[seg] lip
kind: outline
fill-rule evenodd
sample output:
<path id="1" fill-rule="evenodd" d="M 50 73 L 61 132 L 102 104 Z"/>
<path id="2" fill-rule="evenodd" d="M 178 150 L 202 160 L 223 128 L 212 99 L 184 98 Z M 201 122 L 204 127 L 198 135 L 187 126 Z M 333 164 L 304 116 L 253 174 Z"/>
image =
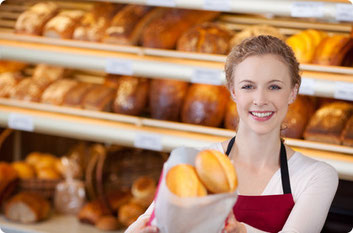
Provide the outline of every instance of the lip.
<path id="1" fill-rule="evenodd" d="M 273 111 L 249 111 L 250 116 L 255 120 L 258 121 L 262 121 L 260 122 L 266 121 L 270 119 L 271 119 L 275 112 Z M 268 116 L 260 117 L 253 114 L 253 113 L 260 114 L 269 114 Z"/>

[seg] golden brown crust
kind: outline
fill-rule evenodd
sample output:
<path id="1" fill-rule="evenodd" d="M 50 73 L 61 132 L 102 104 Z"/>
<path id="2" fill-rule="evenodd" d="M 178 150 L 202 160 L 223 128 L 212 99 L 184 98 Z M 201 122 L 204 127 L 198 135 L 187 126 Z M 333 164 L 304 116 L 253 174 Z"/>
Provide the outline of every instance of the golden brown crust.
<path id="1" fill-rule="evenodd" d="M 133 115 L 140 115 L 143 111 L 147 103 L 148 98 L 149 86 L 149 80 L 142 78 L 135 77 L 131 76 L 124 76 L 120 78 L 119 77 L 117 90 L 116 92 L 116 96 L 113 103 L 113 111 L 117 113 Z"/>
<path id="2" fill-rule="evenodd" d="M 347 103 L 341 102 L 333 102 L 335 103 L 328 104 L 317 110 L 311 119 L 306 128 L 304 133 L 304 137 L 306 140 L 310 140 L 331 143 L 337 144 L 341 144 L 341 140 L 340 136 L 342 131 L 344 128 L 347 121 L 353 112 L 353 105 Z"/>
<path id="3" fill-rule="evenodd" d="M 72 90 L 65 95 L 63 102 L 63 106 L 67 106 L 71 107 L 82 108 L 82 102 L 85 96 L 94 86 L 94 85 L 90 83 L 86 83 L 80 82 L 82 83 L 79 83 L 71 89 Z"/>
<path id="4" fill-rule="evenodd" d="M 21 74 L 16 72 L 17 73 L 13 73 L 7 72 L 9 73 L 4 73 L 0 74 L 0 97 L 2 97 L 6 98 L 10 97 L 16 86 L 20 81 L 23 78 Z"/>
<path id="5" fill-rule="evenodd" d="M 84 205 L 78 214 L 78 218 L 80 222 L 95 225 L 102 216 L 110 214 L 109 213 L 109 211 L 101 201 L 97 200 L 96 201 L 90 202 Z"/>
<path id="6" fill-rule="evenodd" d="M 39 102 L 42 92 L 43 91 L 41 87 L 35 83 L 32 79 L 28 78 L 26 78 L 19 82 L 11 93 L 10 98 L 20 100 L 28 101 Z"/>
<path id="7" fill-rule="evenodd" d="M 71 91 L 71 89 L 77 85 L 77 81 L 68 79 L 60 79 L 51 84 L 48 88 L 46 88 L 41 97 L 41 102 L 43 103 L 57 105 L 61 105 L 67 93 Z"/>
<path id="8" fill-rule="evenodd" d="M 226 104 L 228 99 L 228 93 L 225 87 L 221 86 L 217 86 L 205 84 L 192 84 L 189 89 L 186 96 L 182 111 L 182 121 L 186 123 L 198 124 L 208 126 L 216 127 L 220 125 L 223 119 L 225 111 Z"/>
<path id="9" fill-rule="evenodd" d="M 153 79 L 151 82 L 151 86 L 150 97 L 150 111 L 152 118 L 164 120 L 177 121 L 179 120 L 181 110 L 188 88 L 188 83 L 183 81 L 162 79 Z"/>
<path id="10" fill-rule="evenodd" d="M 64 78 L 65 69 L 62 67 L 55 66 L 51 66 L 46 64 L 40 64 L 35 67 L 32 79 L 33 79 L 35 83 L 39 85 L 43 89 L 47 87 L 56 80 Z"/>
<path id="11" fill-rule="evenodd" d="M 112 108 L 113 99 L 114 99 L 116 91 L 114 89 L 107 87 L 103 85 L 95 85 L 85 96 L 83 100 L 83 108 L 93 110 L 102 111 L 106 111 L 110 112 Z"/>
<path id="12" fill-rule="evenodd" d="M 140 215 L 144 213 L 144 208 L 137 204 L 133 203 L 129 203 L 120 207 L 118 213 L 118 219 L 120 223 L 127 227 L 128 226 L 134 222 Z"/>
<path id="13" fill-rule="evenodd" d="M 348 120 L 344 129 L 342 132 L 341 139 L 343 145 L 348 146 L 353 146 L 353 116 L 351 116 L 349 120 Z"/>

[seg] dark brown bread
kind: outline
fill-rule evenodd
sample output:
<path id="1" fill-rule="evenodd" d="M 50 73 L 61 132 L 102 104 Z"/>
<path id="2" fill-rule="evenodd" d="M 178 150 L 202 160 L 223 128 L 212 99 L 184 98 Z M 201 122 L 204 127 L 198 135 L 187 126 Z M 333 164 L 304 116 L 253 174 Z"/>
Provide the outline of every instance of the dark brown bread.
<path id="1" fill-rule="evenodd" d="M 346 124 L 346 125 L 342 133 L 341 138 L 342 144 L 346 146 L 353 146 L 353 117 L 352 115 Z"/>
<path id="2" fill-rule="evenodd" d="M 221 86 L 217 86 L 205 84 L 192 84 L 188 90 L 183 107 L 182 112 L 182 121 L 186 123 L 198 124 L 207 126 L 218 127 L 221 123 L 223 119 L 225 111 L 226 104 L 229 97 L 228 92 L 225 87 Z"/>
<path id="3" fill-rule="evenodd" d="M 94 84 L 81 82 L 72 88 L 70 92 L 68 92 L 64 98 L 63 103 L 64 106 L 66 106 L 78 108 L 82 108 L 83 100 L 86 95 L 94 86 Z"/>
<path id="4" fill-rule="evenodd" d="M 230 47 L 230 41 L 233 36 L 233 32 L 215 23 L 206 22 L 202 24 L 194 26 L 194 27 L 187 31 L 182 35 L 178 41 L 177 46 L 177 50 L 192 52 L 210 53 L 221 54 L 228 54 Z"/>
<path id="5" fill-rule="evenodd" d="M 85 96 L 83 100 L 83 108 L 91 110 L 102 111 L 106 111 L 110 112 L 112 108 L 112 104 L 115 96 L 115 90 L 111 88 L 107 87 L 103 85 L 95 85 Z"/>
<path id="6" fill-rule="evenodd" d="M 153 79 L 151 82 L 150 101 L 150 111 L 152 118 L 163 120 L 178 121 L 180 116 L 181 109 L 183 104 L 188 87 L 188 83 L 183 81 L 163 79 Z"/>
<path id="7" fill-rule="evenodd" d="M 341 133 L 353 112 L 353 105 L 348 103 L 342 102 L 335 102 L 330 104 L 325 105 L 316 111 L 307 126 L 304 133 L 304 138 L 307 140 L 317 141 L 336 144 L 341 144 Z"/>
<path id="8" fill-rule="evenodd" d="M 146 105 L 148 100 L 149 84 L 149 80 L 142 78 L 135 77 L 129 76 L 124 76 L 120 78 L 119 77 L 117 90 L 116 92 L 116 96 L 113 103 L 113 111 L 117 113 L 132 115 L 140 115 L 144 109 Z"/>

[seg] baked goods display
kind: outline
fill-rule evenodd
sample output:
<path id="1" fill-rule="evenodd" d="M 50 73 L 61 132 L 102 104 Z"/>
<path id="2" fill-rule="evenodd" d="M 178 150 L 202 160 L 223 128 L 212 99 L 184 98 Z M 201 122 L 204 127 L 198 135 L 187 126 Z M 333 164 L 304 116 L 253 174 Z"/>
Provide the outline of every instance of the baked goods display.
<path id="1" fill-rule="evenodd" d="M 49 1 L 45 2 L 40 2 L 35 4 L 21 14 L 17 19 L 15 26 L 15 32 L 17 33 L 35 35 L 42 35 L 43 29 L 46 23 L 59 12 L 59 7 L 56 3 Z"/>
<path id="2" fill-rule="evenodd" d="M 15 222 L 26 223 L 33 223 L 41 221 L 45 219 L 49 216 L 50 210 L 50 206 L 49 202 L 38 194 L 27 192 L 20 192 L 7 201 L 4 208 L 5 217 L 10 220 Z"/>
<path id="3" fill-rule="evenodd" d="M 341 134 L 348 120 L 353 112 L 353 105 L 348 103 L 342 102 L 335 102 L 330 104 L 325 105 L 316 111 L 313 116 L 310 120 L 305 130 L 304 134 L 304 138 L 307 140 L 318 141 L 328 143 L 337 144 L 341 144 Z"/>
<path id="4" fill-rule="evenodd" d="M 71 91 L 66 93 L 63 100 L 62 105 L 65 106 L 77 108 L 82 108 L 83 102 L 83 100 L 86 95 L 94 86 L 95 85 L 91 83 L 79 82 L 78 84 L 71 88 Z"/>
<path id="5" fill-rule="evenodd" d="M 43 103 L 55 105 L 61 105 L 67 93 L 71 91 L 77 84 L 77 81 L 68 79 L 61 79 L 57 81 L 56 81 L 47 87 L 43 93 L 41 97 L 41 102 Z"/>
<path id="6" fill-rule="evenodd" d="M 0 97 L 7 98 L 11 96 L 11 93 L 14 89 L 16 85 L 20 82 L 23 77 L 20 73 L 16 72 L 15 73 L 9 72 L 5 72 L 7 73 L 1 73 L 0 76 Z"/>
<path id="7" fill-rule="evenodd" d="M 64 78 L 65 74 L 65 68 L 56 66 L 53 66 L 45 64 L 38 64 L 34 69 L 33 75 L 32 78 L 37 85 L 38 85 L 43 89 L 47 88 L 50 84 L 57 80 Z"/>
<path id="8" fill-rule="evenodd" d="M 97 85 L 99 84 L 93 86 L 83 98 L 82 103 L 83 108 L 91 110 L 102 111 L 111 111 L 112 108 L 112 104 L 114 100 L 115 94 L 115 90 L 112 88 L 107 87 L 103 85 Z"/>
<path id="9" fill-rule="evenodd" d="M 26 101 L 39 102 L 43 90 L 33 79 L 29 78 L 25 78 L 18 83 L 11 92 L 10 97 L 12 99 L 21 100 Z"/>

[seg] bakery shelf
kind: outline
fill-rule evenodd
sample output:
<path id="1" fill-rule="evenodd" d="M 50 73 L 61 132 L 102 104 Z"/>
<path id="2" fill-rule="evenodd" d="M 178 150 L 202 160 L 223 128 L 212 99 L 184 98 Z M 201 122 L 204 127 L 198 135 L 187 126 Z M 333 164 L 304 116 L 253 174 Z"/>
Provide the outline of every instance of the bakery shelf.
<path id="1" fill-rule="evenodd" d="M 41 222 L 33 224 L 21 224 L 8 221 L 4 216 L 0 216 L 0 228 L 3 232 L 10 233 L 60 233 L 64 232 L 77 233 L 83 233 L 81 232 L 90 233 L 100 233 L 105 232 L 98 229 L 93 226 L 85 224 L 80 223 L 75 216 L 69 215 L 61 215 L 55 214 L 48 219 L 48 220 Z M 119 233 L 123 233 L 124 230 L 113 231 Z"/>
<path id="2" fill-rule="evenodd" d="M 27 103 L 4 99 L 0 99 L 0 126 L 6 127 L 12 122 L 17 120 L 19 124 L 31 122 L 32 127 L 25 126 L 24 128 L 40 133 L 74 138 L 128 146 L 141 146 L 141 141 L 147 140 L 149 148 L 168 152 L 177 147 L 185 146 L 196 147 L 203 147 L 215 142 L 219 142 L 227 139 L 234 135 L 234 131 L 180 123 L 155 120 L 138 117 L 126 116 L 117 114 L 74 109 L 57 106 L 53 106 L 37 103 Z M 346 179 L 353 180 L 353 148 L 343 146 L 293 139 L 286 139 L 286 144 L 305 151 L 306 155 L 326 161 L 336 168 L 342 178 Z"/>

